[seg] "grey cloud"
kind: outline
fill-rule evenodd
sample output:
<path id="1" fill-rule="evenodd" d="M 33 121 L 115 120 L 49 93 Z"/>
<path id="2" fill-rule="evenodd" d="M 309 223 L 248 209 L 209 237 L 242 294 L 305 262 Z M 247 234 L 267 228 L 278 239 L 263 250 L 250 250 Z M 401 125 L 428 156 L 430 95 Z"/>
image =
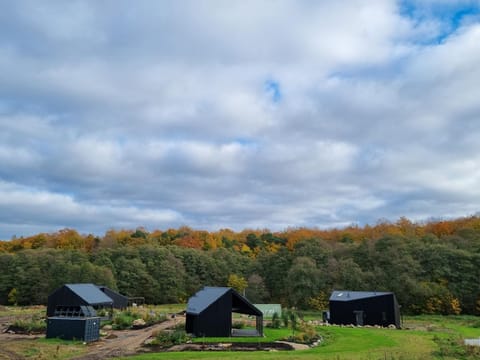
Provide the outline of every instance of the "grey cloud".
<path id="1" fill-rule="evenodd" d="M 112 227 L 162 228 L 184 224 L 208 229 L 253 227 L 279 229 L 291 226 L 340 226 L 405 216 L 420 220 L 430 217 L 468 215 L 477 211 L 480 169 L 477 87 L 479 25 L 467 21 L 439 44 L 428 43 L 444 30 L 436 18 L 427 16 L 421 21 L 401 14 L 398 2 L 381 0 L 364 3 L 352 0 L 343 2 L 278 1 L 275 6 L 255 1 L 229 2 L 140 2 L 134 6 L 123 1 L 7 2 L 0 16 L 0 97 L 0 212 L 2 219 L 0 238 L 68 227 L 99 234 Z M 281 97 L 274 102 L 264 84 L 274 80 L 281 90 Z"/>

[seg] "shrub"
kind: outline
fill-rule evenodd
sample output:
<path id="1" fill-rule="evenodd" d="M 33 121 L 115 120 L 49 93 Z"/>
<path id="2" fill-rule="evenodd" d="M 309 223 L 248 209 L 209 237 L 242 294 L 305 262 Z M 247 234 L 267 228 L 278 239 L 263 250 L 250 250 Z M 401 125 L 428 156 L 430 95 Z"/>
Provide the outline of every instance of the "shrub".
<path id="1" fill-rule="evenodd" d="M 240 321 L 235 321 L 237 322 L 233 322 L 232 327 L 232 328 L 237 329 L 241 329 L 245 328 L 245 324 L 244 323 Z"/>
<path id="2" fill-rule="evenodd" d="M 268 324 L 267 327 L 273 328 L 277 329 L 280 328 L 281 324 L 281 320 L 277 312 L 275 312 L 272 317 L 271 323 Z"/>
<path id="3" fill-rule="evenodd" d="M 127 329 L 131 327 L 135 319 L 131 314 L 125 313 L 118 313 L 114 315 L 112 322 L 112 328 L 115 330 L 122 330 Z"/>
<path id="4" fill-rule="evenodd" d="M 154 341 L 149 344 L 159 346 L 163 348 L 167 348 L 172 346 L 181 344 L 185 343 L 191 339 L 184 330 L 176 330 L 172 331 L 161 331 L 156 334 Z"/>
<path id="5" fill-rule="evenodd" d="M 9 328 L 11 330 L 18 333 L 29 333 L 27 334 L 36 333 L 41 333 L 45 332 L 46 328 L 46 323 L 44 318 L 37 315 L 35 315 L 30 318 L 26 319 L 21 319 L 15 320 Z"/>
<path id="6" fill-rule="evenodd" d="M 433 354 L 441 358 L 469 359 L 478 359 L 480 355 L 480 348 L 474 346 L 470 346 L 464 345 L 463 339 L 456 337 L 450 336 L 446 338 L 442 338 L 435 335 L 433 339 L 438 346 L 438 350 Z"/>
<path id="7" fill-rule="evenodd" d="M 284 327 L 287 327 L 288 329 L 289 324 L 290 316 L 289 318 L 289 313 L 288 311 L 284 311 L 283 313 L 282 311 L 282 319 Z"/>
<path id="8" fill-rule="evenodd" d="M 305 323 L 301 323 L 298 327 L 298 332 L 294 334 L 287 338 L 288 341 L 299 343 L 307 344 L 311 344 L 320 338 L 320 337 L 315 328 L 313 325 L 309 325 Z"/>
<path id="9" fill-rule="evenodd" d="M 480 328 L 480 320 L 477 320 L 475 321 L 470 325 L 474 328 Z"/>
<path id="10" fill-rule="evenodd" d="M 131 328 L 135 320 L 141 319 L 145 322 L 145 326 L 149 326 L 166 320 L 166 315 L 162 313 L 158 313 L 154 311 L 147 308 L 140 309 L 136 309 L 134 312 L 131 308 L 121 312 L 115 312 L 112 319 L 112 328 L 116 330 L 121 330 Z"/>

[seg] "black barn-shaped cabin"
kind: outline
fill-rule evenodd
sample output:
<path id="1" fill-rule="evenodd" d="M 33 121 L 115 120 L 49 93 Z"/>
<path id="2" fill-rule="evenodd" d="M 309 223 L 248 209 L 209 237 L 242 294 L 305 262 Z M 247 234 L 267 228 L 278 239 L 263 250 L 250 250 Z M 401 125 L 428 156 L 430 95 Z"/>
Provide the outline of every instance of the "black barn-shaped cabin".
<path id="1" fill-rule="evenodd" d="M 353 291 L 334 291 L 329 299 L 330 315 L 329 322 L 333 324 L 346 325 L 352 324 L 359 326 L 369 325 L 374 326 L 376 325 L 386 327 L 393 324 L 396 328 L 401 328 L 399 305 L 393 292 L 375 292 Z"/>
<path id="2" fill-rule="evenodd" d="M 103 292 L 95 285 L 82 283 L 83 284 L 66 284 L 57 289 L 48 297 L 47 312 L 48 317 L 56 316 L 81 317 L 97 316 L 94 309 L 103 308 L 113 308 L 113 300 Z"/>
<path id="3" fill-rule="evenodd" d="M 255 336 L 263 336 L 263 313 L 237 292 L 231 288 L 225 287 L 205 287 L 189 299 L 186 314 L 186 332 L 194 335 L 198 337 L 229 337 L 236 334 L 232 333 L 232 312 L 255 316 L 256 320 L 256 330 L 250 331 L 248 335 Z"/>

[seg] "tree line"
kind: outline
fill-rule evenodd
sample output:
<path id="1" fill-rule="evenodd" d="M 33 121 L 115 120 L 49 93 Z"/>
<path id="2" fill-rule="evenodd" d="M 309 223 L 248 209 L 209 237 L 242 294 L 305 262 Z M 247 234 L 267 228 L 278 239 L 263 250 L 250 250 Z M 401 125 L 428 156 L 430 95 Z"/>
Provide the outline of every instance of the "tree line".
<path id="1" fill-rule="evenodd" d="M 383 221 L 373 226 L 326 230 L 299 228 L 273 233 L 267 230 L 246 230 L 238 233 L 225 229 L 214 232 L 194 230 L 187 227 L 150 232 L 142 228 L 131 230 L 110 230 L 102 237 L 80 234 L 72 229 L 65 229 L 58 232 L 0 242 L 0 304 L 44 304 L 52 291 L 65 283 L 88 282 L 109 286 L 128 296 L 143 297 L 147 303 L 173 303 L 184 302 L 203 286 L 232 286 L 243 292 L 253 303 L 270 302 L 301 309 L 326 309 L 331 290 L 394 291 L 405 314 L 480 314 L 480 217 L 473 216 L 449 221 L 435 221 L 419 224 L 403 218 L 394 223 Z"/>

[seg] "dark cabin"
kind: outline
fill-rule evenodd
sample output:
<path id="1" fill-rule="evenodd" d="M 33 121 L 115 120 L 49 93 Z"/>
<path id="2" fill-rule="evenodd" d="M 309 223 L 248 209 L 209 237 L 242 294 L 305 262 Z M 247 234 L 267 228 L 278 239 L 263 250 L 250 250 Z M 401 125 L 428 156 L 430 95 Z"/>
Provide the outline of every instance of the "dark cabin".
<path id="1" fill-rule="evenodd" d="M 205 287 L 188 300 L 186 315 L 186 332 L 194 335 L 198 337 L 229 337 L 233 335 L 263 336 L 263 317 L 262 312 L 237 292 L 231 288 L 225 287 Z M 242 314 L 251 315 L 256 317 L 256 330 L 247 330 L 243 332 L 232 333 L 232 312 Z"/>
<path id="2" fill-rule="evenodd" d="M 128 307 L 129 303 L 129 298 L 105 286 L 98 286 L 98 288 L 110 298 L 113 300 L 113 308 L 120 309 L 124 309 Z"/>
<path id="3" fill-rule="evenodd" d="M 107 308 L 111 309 L 113 306 L 113 300 L 103 292 L 94 284 L 66 284 L 55 290 L 48 298 L 47 313 L 47 317 L 57 316 L 80 317 L 89 317 L 96 316 L 96 312 L 95 309 L 102 308 Z"/>
<path id="4" fill-rule="evenodd" d="M 376 325 L 386 327 L 394 324 L 397 328 L 401 328 L 399 305 L 393 292 L 374 292 L 352 291 L 334 291 L 329 299 L 330 315 L 329 322 L 333 324 L 346 325 L 352 324 L 359 326 L 369 325 L 374 326 Z"/>

